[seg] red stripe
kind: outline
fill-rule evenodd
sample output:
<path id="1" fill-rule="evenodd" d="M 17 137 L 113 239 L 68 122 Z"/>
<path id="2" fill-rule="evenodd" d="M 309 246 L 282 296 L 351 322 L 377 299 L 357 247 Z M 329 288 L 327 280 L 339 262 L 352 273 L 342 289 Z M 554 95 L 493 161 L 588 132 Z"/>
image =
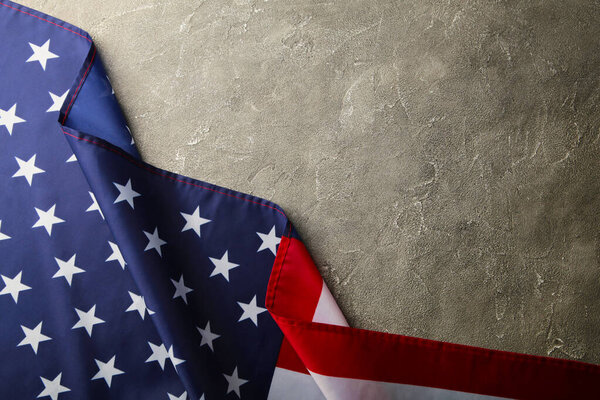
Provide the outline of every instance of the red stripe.
<path id="1" fill-rule="evenodd" d="M 278 323 L 309 370 L 324 375 L 408 384 L 512 398 L 544 399 L 588 398 L 600 396 L 600 371 L 598 366 L 576 362 L 498 351 L 343 327 L 278 319 Z"/>
<path id="2" fill-rule="evenodd" d="M 285 336 L 282 342 L 280 351 L 276 365 L 278 367 L 283 368 L 297 372 L 301 373 L 308 374 L 308 370 L 306 368 L 304 364 L 295 351 Z"/>
<path id="3" fill-rule="evenodd" d="M 302 242 L 284 235 L 278 247 L 285 250 L 277 253 L 275 264 L 280 264 L 285 257 L 287 274 L 277 276 L 277 287 L 286 294 L 277 299 L 276 307 L 272 307 L 271 311 L 276 312 L 280 309 L 300 319 L 311 320 L 313 316 L 319 300 L 322 286 L 322 279 L 316 268 L 310 269 L 305 268 L 306 265 L 314 265 Z M 309 373 L 287 339 L 284 336 L 276 366 L 303 373 Z M 274 304 L 274 292 L 267 292 L 266 304 Z M 294 241 L 294 246 L 289 246 L 290 241 Z M 288 229 L 291 231 L 291 224 Z"/>
<path id="4" fill-rule="evenodd" d="M 281 263 L 285 257 L 285 273 L 277 275 L 277 292 L 282 294 L 275 303 L 274 292 L 268 292 L 266 302 L 271 307 L 271 311 L 277 314 L 284 314 L 290 317 L 308 321 L 312 321 L 322 290 L 323 281 L 303 243 L 295 238 L 290 238 L 283 236 L 279 246 L 285 250 L 278 252 L 279 260 L 276 258 L 275 264 Z"/>
<path id="5" fill-rule="evenodd" d="M 296 239 L 282 238 L 268 289 L 267 306 L 304 364 L 309 370 L 323 375 L 434 387 L 452 390 L 505 397 L 533 399 L 542 398 L 565 398 L 600 397 L 600 366 L 565 360 L 492 350 L 474 347 L 311 322 L 312 316 L 307 309 L 316 287 L 315 266 L 303 245 Z M 304 297 L 305 293 L 309 299 L 308 304 Z"/>

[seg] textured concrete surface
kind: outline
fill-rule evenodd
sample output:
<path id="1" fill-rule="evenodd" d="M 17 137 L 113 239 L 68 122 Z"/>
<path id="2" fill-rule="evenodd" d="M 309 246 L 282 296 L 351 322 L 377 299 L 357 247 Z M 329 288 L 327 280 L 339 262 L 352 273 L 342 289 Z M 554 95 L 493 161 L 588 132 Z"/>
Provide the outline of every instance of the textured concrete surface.
<path id="1" fill-rule="evenodd" d="M 600 362 L 600 269 L 599 265 L 600 121 L 600 3 L 589 1 L 285 1 L 281 0 L 129 1 L 103 0 L 51 1 L 31 0 L 24 3 L 80 26 L 95 38 L 144 159 L 163 168 L 270 199 L 282 205 L 293 219 L 350 322 L 360 327 L 515 351 Z"/>

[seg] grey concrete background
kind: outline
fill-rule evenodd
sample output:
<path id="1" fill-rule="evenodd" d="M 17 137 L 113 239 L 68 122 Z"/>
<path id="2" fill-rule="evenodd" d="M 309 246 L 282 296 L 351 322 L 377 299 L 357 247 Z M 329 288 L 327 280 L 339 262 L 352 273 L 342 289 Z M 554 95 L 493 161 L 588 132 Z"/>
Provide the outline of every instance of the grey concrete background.
<path id="1" fill-rule="evenodd" d="M 273 200 L 285 208 L 305 240 L 320 269 L 351 323 L 359 327 L 514 351 L 600 362 L 599 178 L 600 116 L 600 3 L 596 1 L 359 1 L 207 0 L 203 1 L 107 0 L 50 1 L 28 0 L 23 3 L 82 27 L 94 37 L 144 159 L 163 168 Z"/>

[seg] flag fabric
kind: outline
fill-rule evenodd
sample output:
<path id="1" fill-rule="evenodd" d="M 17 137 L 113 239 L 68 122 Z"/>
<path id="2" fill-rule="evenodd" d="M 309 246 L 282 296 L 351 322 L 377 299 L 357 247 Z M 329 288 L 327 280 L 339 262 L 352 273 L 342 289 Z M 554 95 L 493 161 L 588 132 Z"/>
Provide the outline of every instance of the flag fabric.
<path id="1" fill-rule="evenodd" d="M 269 201 L 155 168 L 141 160 L 92 40 L 85 31 L 45 14 L 11 2 L 0 0 L 0 180 L 3 188 L 0 201 L 0 399 L 241 399 L 568 398 L 598 398 L 600 394 L 600 367 L 584 363 L 491 350 L 351 328 L 345 320 L 296 231 L 280 207 Z"/>

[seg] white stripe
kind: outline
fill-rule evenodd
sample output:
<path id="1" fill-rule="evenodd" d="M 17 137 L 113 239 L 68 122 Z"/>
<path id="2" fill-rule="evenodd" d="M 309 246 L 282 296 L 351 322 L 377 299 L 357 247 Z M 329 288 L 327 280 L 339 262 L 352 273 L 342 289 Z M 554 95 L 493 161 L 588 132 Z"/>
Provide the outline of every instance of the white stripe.
<path id="1" fill-rule="evenodd" d="M 323 281 L 322 289 L 316 309 L 312 321 L 315 322 L 326 323 L 334 325 L 348 326 L 348 324 L 331 293 L 325 283 Z"/>
<path id="2" fill-rule="evenodd" d="M 393 399 L 404 400 L 412 399 L 419 400 L 489 400 L 502 398 L 443 389 L 412 385 L 356 379 L 327 376 L 315 373 L 311 371 L 309 375 L 277 367 L 274 372 L 268 399 L 273 400 L 279 399 L 288 400 L 360 400 L 364 399 L 383 400 Z M 324 282 L 321 293 L 312 321 L 316 322 L 344 326 L 348 325 L 335 300 Z"/>
<path id="3" fill-rule="evenodd" d="M 369 399 L 385 400 L 389 399 L 400 400 L 416 399 L 423 400 L 483 400 L 502 399 L 497 397 L 469 393 L 443 389 L 419 386 L 345 378 L 333 377 L 318 374 L 310 372 L 312 376 L 325 396 L 326 400 L 356 400 Z"/>
<path id="4" fill-rule="evenodd" d="M 500 400 L 504 398 L 469 393 L 443 389 L 411 385 L 346 378 L 332 377 L 313 373 L 309 375 L 277 367 L 276 366 L 269 394 L 268 400 L 364 400 L 391 400 Z"/>
<path id="5" fill-rule="evenodd" d="M 274 373 L 269 393 L 268 400 L 324 400 L 325 398 L 321 392 L 314 379 L 310 375 L 276 367 Z"/>

